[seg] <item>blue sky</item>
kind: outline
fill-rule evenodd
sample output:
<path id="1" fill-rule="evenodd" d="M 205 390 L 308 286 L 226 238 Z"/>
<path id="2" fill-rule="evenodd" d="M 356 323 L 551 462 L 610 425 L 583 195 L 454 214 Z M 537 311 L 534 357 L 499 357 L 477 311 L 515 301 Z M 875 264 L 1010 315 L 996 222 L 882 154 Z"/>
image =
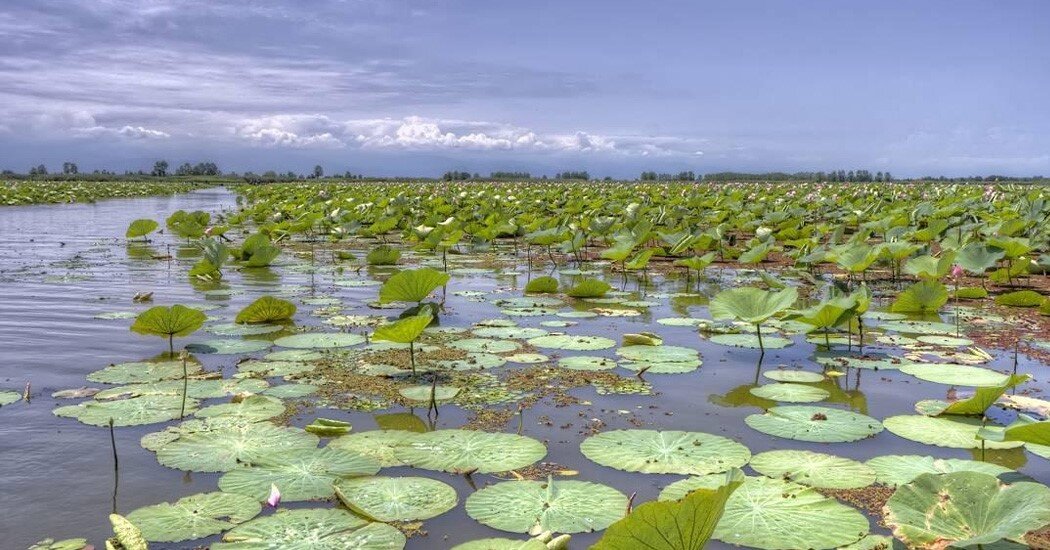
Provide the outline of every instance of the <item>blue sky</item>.
<path id="1" fill-rule="evenodd" d="M 211 160 L 228 170 L 307 170 L 319 163 L 330 172 L 349 170 L 377 175 L 435 175 L 452 168 L 484 172 L 497 169 L 529 170 L 535 174 L 585 168 L 595 175 L 634 176 L 641 170 L 815 170 L 862 168 L 899 175 L 1050 174 L 1050 1 L 888 0 L 873 3 L 848 0 L 601 1 L 311 0 L 5 0 L 0 7 L 0 167 L 22 170 L 39 163 L 78 162 L 81 168 L 147 169 L 159 157 L 172 162 Z"/>

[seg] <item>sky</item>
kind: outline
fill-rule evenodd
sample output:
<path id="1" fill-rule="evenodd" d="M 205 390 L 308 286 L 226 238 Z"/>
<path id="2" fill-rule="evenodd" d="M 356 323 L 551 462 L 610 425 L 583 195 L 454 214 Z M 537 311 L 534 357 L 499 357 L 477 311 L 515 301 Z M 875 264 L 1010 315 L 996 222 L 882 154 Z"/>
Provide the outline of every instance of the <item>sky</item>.
<path id="1" fill-rule="evenodd" d="M 148 170 L 158 158 L 172 163 L 213 161 L 226 171 L 308 171 L 318 163 L 329 173 L 348 171 L 380 176 L 433 176 L 448 170 L 519 170 L 539 174 L 584 169 L 597 176 L 633 177 L 643 170 L 695 172 L 860 169 L 892 172 L 895 176 L 1001 174 L 1050 176 L 1050 2 L 1043 0 L 782 0 L 658 1 L 581 0 L 4 0 L 0 5 L 0 169 L 23 171 L 42 162 L 54 170 L 69 160 L 81 169 Z"/>

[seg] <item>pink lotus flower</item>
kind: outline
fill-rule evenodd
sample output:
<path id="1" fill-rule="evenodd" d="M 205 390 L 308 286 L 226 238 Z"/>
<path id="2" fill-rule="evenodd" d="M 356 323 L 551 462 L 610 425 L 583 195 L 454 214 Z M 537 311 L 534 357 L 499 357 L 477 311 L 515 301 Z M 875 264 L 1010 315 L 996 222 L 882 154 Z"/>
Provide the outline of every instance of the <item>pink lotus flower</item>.
<path id="1" fill-rule="evenodd" d="M 281 494 L 276 485 L 271 483 L 270 493 L 266 501 L 266 502 L 270 507 L 275 508 L 279 505 L 281 498 Z"/>
<path id="2" fill-rule="evenodd" d="M 964 270 L 958 265 L 954 265 L 951 270 L 951 277 L 954 279 L 958 279 L 964 274 Z"/>

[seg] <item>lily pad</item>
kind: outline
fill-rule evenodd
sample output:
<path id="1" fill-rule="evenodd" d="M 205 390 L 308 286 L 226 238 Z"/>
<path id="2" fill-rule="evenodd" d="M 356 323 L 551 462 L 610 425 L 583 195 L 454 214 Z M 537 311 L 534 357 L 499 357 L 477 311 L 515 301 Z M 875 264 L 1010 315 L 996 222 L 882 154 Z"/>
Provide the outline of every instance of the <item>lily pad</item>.
<path id="1" fill-rule="evenodd" d="M 943 384 L 975 387 L 990 386 L 1000 386 L 1007 382 L 1009 376 L 984 368 L 966 365 L 935 363 L 922 363 L 902 366 L 900 371 L 926 381 Z"/>
<path id="2" fill-rule="evenodd" d="M 446 429 L 416 435 L 394 449 L 396 458 L 406 464 L 424 469 L 449 472 L 463 472 L 475 470 L 481 473 L 501 472 L 525 467 L 543 458 L 547 451 L 545 446 L 537 440 L 522 436 L 511 434 L 452 429 Z"/>
<path id="3" fill-rule="evenodd" d="M 236 525 L 252 519 L 261 512 L 261 504 L 256 500 L 248 496 L 219 492 L 190 495 L 172 503 L 164 503 L 136 509 L 127 515 L 127 519 L 140 529 L 144 538 L 151 542 L 176 542 L 199 539 L 217 534 L 230 529 Z"/>
<path id="4" fill-rule="evenodd" d="M 167 361 L 165 362 L 134 362 L 115 364 L 88 374 L 87 380 L 91 382 L 113 384 L 129 384 L 154 382 L 165 380 L 183 379 L 184 374 L 182 361 Z M 186 361 L 186 373 L 192 375 L 201 372 L 201 365 L 196 362 Z"/>
<path id="5" fill-rule="evenodd" d="M 751 458 L 750 465 L 754 470 L 770 478 L 786 480 L 816 488 L 839 489 L 851 489 L 869 486 L 876 481 L 876 471 L 866 464 L 839 456 L 802 450 L 775 450 L 761 453 Z"/>
<path id="6" fill-rule="evenodd" d="M 589 351 L 613 348 L 617 342 L 609 338 L 597 336 L 557 335 L 554 334 L 533 338 L 527 341 L 530 345 L 541 348 L 582 351 Z"/>
<path id="7" fill-rule="evenodd" d="M 272 485 L 276 485 L 281 493 L 283 501 L 297 501 L 329 498 L 334 495 L 333 483 L 340 478 L 373 475 L 379 471 L 380 465 L 372 459 L 343 449 L 325 447 L 320 449 L 299 449 L 266 453 L 253 458 L 251 465 L 230 470 L 219 481 L 219 487 L 222 491 L 247 495 L 261 501 L 266 499 Z"/>
<path id="8" fill-rule="evenodd" d="M 518 343 L 508 340 L 504 340 L 481 338 L 467 338 L 449 343 L 450 347 L 469 352 L 500 353 L 504 353 L 516 351 L 521 347 Z"/>
<path id="9" fill-rule="evenodd" d="M 772 383 L 753 388 L 749 390 L 751 394 L 761 398 L 779 402 L 800 403 L 807 403 L 818 402 L 827 399 L 830 395 L 829 391 L 816 387 L 793 383 Z"/>
<path id="10" fill-rule="evenodd" d="M 224 535 L 221 543 L 211 544 L 211 550 L 271 550 L 275 549 L 314 550 L 344 550 L 349 549 L 372 550 L 402 550 L 406 543 L 405 536 L 396 528 L 383 523 L 371 523 L 346 511 L 337 509 L 296 509 L 279 511 L 275 514 L 259 518 L 238 526 Z"/>
<path id="11" fill-rule="evenodd" d="M 556 480 L 538 481 L 522 480 L 498 483 L 484 488 L 472 494 L 466 501 L 466 513 L 472 518 L 487 526 L 509 532 L 526 533 L 535 529 L 539 531 L 550 531 L 570 534 L 604 529 L 626 515 L 627 497 L 619 491 L 607 486 L 591 482 L 568 480 Z"/>
<path id="12" fill-rule="evenodd" d="M 206 330 L 213 334 L 221 336 L 246 336 L 268 334 L 278 332 L 284 329 L 282 325 L 259 324 L 247 325 L 249 324 L 224 323 L 226 324 L 217 324 L 209 326 Z"/>
<path id="13" fill-rule="evenodd" d="M 977 438 L 978 431 L 982 426 L 981 421 L 973 418 L 956 416 L 946 417 L 932 417 L 921 415 L 900 415 L 886 418 L 883 422 L 887 430 L 903 438 L 918 442 L 941 447 L 969 449 L 974 448 L 981 448 L 982 444 L 991 449 L 1007 449 L 1022 446 L 1022 442 L 1002 442 L 984 441 Z"/>
<path id="14" fill-rule="evenodd" d="M 723 472 L 746 464 L 751 455 L 747 447 L 725 437 L 699 432 L 642 430 L 617 430 L 599 434 L 585 439 L 580 446 L 581 452 L 589 459 L 602 465 L 630 472 L 690 474 L 696 475 Z"/>
<path id="15" fill-rule="evenodd" d="M 316 448 L 318 441 L 317 437 L 300 429 L 279 427 L 267 422 L 242 424 L 228 423 L 205 431 L 186 434 L 157 448 L 157 459 L 163 465 L 176 469 L 203 472 L 222 472 L 231 470 L 269 455 L 294 452 Z"/>
<path id="16" fill-rule="evenodd" d="M 335 482 L 335 492 L 340 501 L 353 511 L 363 512 L 364 516 L 385 522 L 425 520 L 438 516 L 454 508 L 458 502 L 457 494 L 454 488 L 440 481 L 423 477 L 368 477 L 366 478 L 344 479 Z"/>
<path id="17" fill-rule="evenodd" d="M 303 333 L 279 338 L 273 342 L 280 347 L 298 349 L 326 349 L 348 347 L 363 343 L 366 339 L 362 336 L 357 334 L 341 333 Z"/>
<path id="18" fill-rule="evenodd" d="M 183 410 L 183 398 L 171 395 L 146 395 L 138 397 L 111 401 L 88 401 L 76 405 L 60 407 L 53 410 L 54 415 L 61 417 L 73 418 L 85 424 L 96 426 L 108 426 L 111 418 L 115 426 L 132 426 L 163 422 L 179 418 Z M 196 409 L 198 402 L 194 399 L 185 399 L 185 413 L 190 414 Z"/>
<path id="19" fill-rule="evenodd" d="M 20 401 L 22 398 L 22 394 L 18 392 L 12 391 L 0 391 L 0 406 L 10 405 L 11 404 Z"/>
<path id="20" fill-rule="evenodd" d="M 739 333 L 737 334 L 715 334 L 708 337 L 709 341 L 717 344 L 752 349 L 760 349 L 760 347 L 767 349 L 779 349 L 786 348 L 794 343 L 789 339 L 773 335 L 763 335 L 761 341 L 761 346 L 757 334 L 745 333 Z"/>
<path id="21" fill-rule="evenodd" d="M 746 424 L 755 430 L 774 436 L 803 441 L 825 443 L 858 441 L 875 435 L 883 430 L 883 426 L 878 420 L 862 414 L 842 410 L 823 407 L 794 405 L 772 407 L 762 414 L 753 414 L 744 419 Z"/>
<path id="22" fill-rule="evenodd" d="M 558 366 L 573 370 L 593 371 L 604 370 L 611 370 L 617 366 L 616 361 L 609 358 L 597 356 L 570 356 L 559 359 Z"/>
<path id="23" fill-rule="evenodd" d="M 446 401 L 454 398 L 460 393 L 461 388 L 454 386 L 442 385 L 432 386 L 428 384 L 405 387 L 399 390 L 400 395 L 413 401 L 430 402 L 432 395 L 435 401 Z"/>
<path id="24" fill-rule="evenodd" d="M 763 373 L 765 377 L 778 382 L 793 383 L 816 383 L 824 380 L 824 375 L 820 373 L 807 371 L 795 370 L 770 370 Z"/>
<path id="25" fill-rule="evenodd" d="M 1011 472 L 1011 470 L 993 463 L 960 459 L 943 459 L 930 456 L 912 455 L 887 455 L 870 459 L 865 463 L 876 472 L 878 482 L 886 485 L 893 486 L 903 485 L 911 482 L 920 475 L 928 473 L 935 474 L 941 474 L 964 471 L 977 472 L 997 476 Z"/>
<path id="26" fill-rule="evenodd" d="M 201 409 L 195 413 L 196 418 L 204 418 L 221 417 L 225 419 L 238 420 L 249 422 L 255 422 L 276 417 L 285 412 L 285 405 L 281 400 L 274 397 L 259 395 L 253 395 L 236 402 L 213 405 Z"/>
<path id="27" fill-rule="evenodd" d="M 894 536 L 912 547 L 967 547 L 995 543 L 1002 539 L 1021 539 L 1028 531 L 1037 530 L 1050 524 L 1050 488 L 1038 483 L 1024 482 L 1005 484 L 993 476 L 976 472 L 955 472 L 940 475 L 922 474 L 913 481 L 898 488 L 884 508 L 886 524 L 892 528 Z"/>
<path id="28" fill-rule="evenodd" d="M 187 345 L 186 349 L 191 352 L 205 354 L 220 354 L 231 355 L 252 353 L 268 349 L 272 344 L 268 341 L 262 340 L 213 339 Z"/>
<path id="29" fill-rule="evenodd" d="M 377 461 L 383 468 L 406 465 L 396 457 L 395 449 L 416 436 L 416 432 L 401 430 L 371 430 L 343 436 L 330 442 L 327 447 L 345 450 L 366 456 Z"/>
<path id="30" fill-rule="evenodd" d="M 524 339 L 533 338 L 546 335 L 548 331 L 536 328 L 520 327 L 485 327 L 477 328 L 472 331 L 476 336 L 483 338 L 516 339 Z"/>

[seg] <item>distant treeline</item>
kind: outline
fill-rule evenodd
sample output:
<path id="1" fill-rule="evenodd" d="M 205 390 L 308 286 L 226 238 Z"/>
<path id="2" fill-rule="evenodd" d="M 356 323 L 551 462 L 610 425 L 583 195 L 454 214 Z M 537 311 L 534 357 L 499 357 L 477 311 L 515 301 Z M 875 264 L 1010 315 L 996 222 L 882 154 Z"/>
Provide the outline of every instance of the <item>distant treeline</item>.
<path id="1" fill-rule="evenodd" d="M 33 166 L 24 174 L 9 170 L 0 171 L 0 178 L 11 180 L 26 179 L 69 181 L 114 181 L 168 178 L 216 183 L 233 182 L 267 183 L 322 179 L 344 181 L 425 181 L 434 178 L 375 177 L 349 172 L 326 174 L 322 166 L 318 165 L 309 173 L 265 171 L 260 174 L 252 172 L 223 172 L 216 163 L 208 161 L 195 163 L 184 162 L 173 170 L 166 160 L 159 160 L 154 163 L 152 170 L 126 171 L 122 173 L 107 170 L 81 171 L 76 162 L 64 162 L 60 172 L 51 172 L 45 164 Z M 690 170 L 673 173 L 643 171 L 636 180 L 644 182 L 706 182 L 717 183 L 740 182 L 888 182 L 899 181 L 889 172 L 856 169 L 807 172 L 719 172 L 700 174 Z M 476 172 L 454 171 L 445 172 L 440 179 L 446 181 L 528 181 L 572 180 L 597 181 L 587 170 L 568 170 L 555 173 L 552 178 L 546 175 L 534 176 L 528 171 L 493 171 L 486 177 Z M 926 176 L 918 178 L 907 178 L 903 181 L 971 182 L 1008 182 L 1049 183 L 1042 175 L 1027 177 L 994 175 L 978 176 L 964 177 Z M 604 176 L 601 181 L 615 181 L 612 177 Z"/>

